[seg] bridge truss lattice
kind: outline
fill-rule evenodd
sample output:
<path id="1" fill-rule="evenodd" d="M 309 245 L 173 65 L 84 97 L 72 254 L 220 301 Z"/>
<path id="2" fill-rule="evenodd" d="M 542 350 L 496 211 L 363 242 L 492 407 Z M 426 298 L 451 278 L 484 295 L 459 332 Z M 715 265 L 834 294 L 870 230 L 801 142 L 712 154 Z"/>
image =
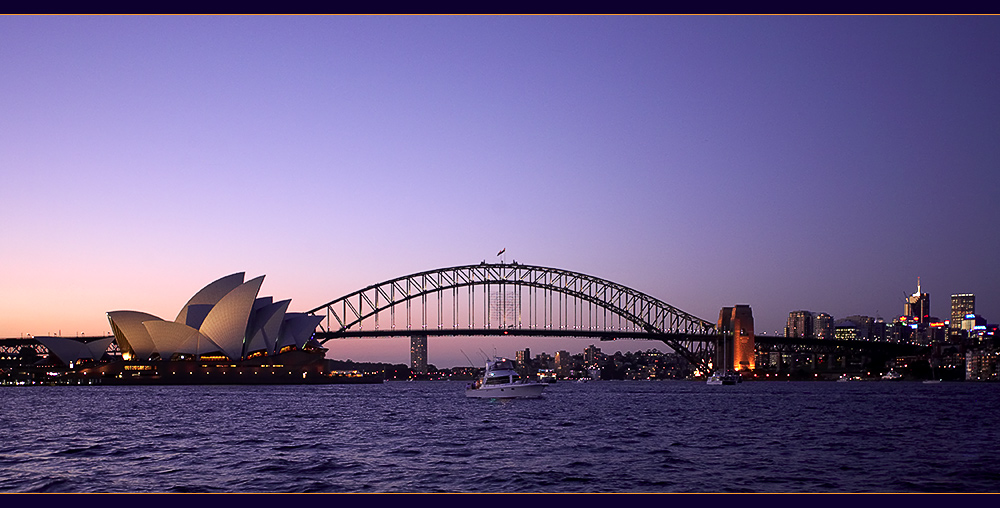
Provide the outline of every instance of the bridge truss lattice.
<path id="1" fill-rule="evenodd" d="M 532 265 L 483 263 L 432 270 L 403 276 L 366 287 L 312 309 L 307 313 L 324 317 L 316 336 L 321 343 L 335 338 L 422 335 L 517 335 L 595 337 L 605 340 L 624 338 L 660 340 L 704 372 L 708 372 L 716 337 L 715 324 L 696 317 L 647 294 L 611 281 L 573 271 Z"/>

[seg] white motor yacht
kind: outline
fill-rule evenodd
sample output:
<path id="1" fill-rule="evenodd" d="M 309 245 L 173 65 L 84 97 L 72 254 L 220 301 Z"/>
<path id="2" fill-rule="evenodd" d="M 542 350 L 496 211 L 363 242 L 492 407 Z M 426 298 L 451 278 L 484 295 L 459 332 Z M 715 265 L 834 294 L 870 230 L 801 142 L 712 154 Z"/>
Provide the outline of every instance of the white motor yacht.
<path id="1" fill-rule="evenodd" d="M 539 398 L 547 384 L 527 381 L 523 380 L 516 371 L 514 361 L 504 358 L 496 357 L 491 361 L 487 361 L 485 373 L 481 379 L 468 386 L 465 392 L 467 397 L 480 398 Z"/>
<path id="2" fill-rule="evenodd" d="M 711 385 L 734 385 L 740 383 L 742 380 L 740 374 L 735 372 L 730 371 L 725 373 L 716 371 L 706 379 L 706 384 Z"/>

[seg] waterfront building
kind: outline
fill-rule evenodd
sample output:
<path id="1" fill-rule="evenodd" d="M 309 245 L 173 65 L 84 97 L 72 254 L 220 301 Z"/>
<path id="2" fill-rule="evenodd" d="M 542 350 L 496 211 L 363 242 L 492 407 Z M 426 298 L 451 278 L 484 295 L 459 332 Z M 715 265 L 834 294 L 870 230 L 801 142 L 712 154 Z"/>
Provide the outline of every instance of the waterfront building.
<path id="1" fill-rule="evenodd" d="M 257 298 L 264 276 L 244 282 L 244 273 L 240 272 L 219 279 L 201 289 L 182 307 L 174 321 L 168 321 L 144 312 L 125 310 L 108 312 L 109 323 L 124 360 L 129 361 L 212 358 L 237 361 L 257 356 L 277 354 L 285 350 L 304 348 L 322 317 L 286 312 L 291 300 L 273 302 L 272 297 Z"/>
<path id="2" fill-rule="evenodd" d="M 955 294 L 951 296 L 951 311 L 949 325 L 950 330 L 955 331 L 965 329 L 963 326 L 963 321 L 966 315 L 975 314 L 975 298 L 974 294 L 968 293 L 962 294 Z"/>
<path id="3" fill-rule="evenodd" d="M 790 311 L 785 330 L 785 337 L 806 338 L 814 336 L 813 325 L 813 316 L 810 311 L 800 310 L 791 312 Z"/>
<path id="4" fill-rule="evenodd" d="M 557 351 L 555 357 L 555 369 L 557 374 L 561 377 L 570 377 L 573 366 L 573 362 L 570 354 L 566 351 Z"/>
<path id="5" fill-rule="evenodd" d="M 1000 354 L 991 348 L 979 350 L 971 350 L 966 352 L 966 374 L 965 379 L 969 381 L 993 381 L 1000 380 Z"/>
<path id="6" fill-rule="evenodd" d="M 874 327 L 875 319 L 869 316 L 858 315 L 847 316 L 844 320 L 839 320 L 838 323 L 844 322 L 845 324 L 850 322 L 854 323 L 855 332 L 854 337 L 855 340 L 871 341 L 876 340 L 874 336 Z"/>
<path id="7" fill-rule="evenodd" d="M 878 316 L 872 325 L 871 331 L 872 335 L 872 340 L 885 342 L 888 341 L 889 333 L 889 326 L 882 317 Z"/>
<path id="8" fill-rule="evenodd" d="M 523 368 L 528 367 L 530 363 L 531 358 L 530 353 L 530 348 L 526 348 L 523 350 L 519 350 L 515 352 L 515 359 L 518 364 Z"/>
<path id="9" fill-rule="evenodd" d="M 107 352 L 109 345 L 114 341 L 114 337 L 107 337 L 84 342 L 77 338 L 51 337 L 37 337 L 33 338 L 43 345 L 50 353 L 54 355 L 63 363 L 67 365 L 72 365 L 81 361 L 99 361 Z"/>
<path id="10" fill-rule="evenodd" d="M 410 367 L 412 372 L 424 374 L 427 373 L 427 335 L 411 335 Z"/>
<path id="11" fill-rule="evenodd" d="M 551 356 L 544 352 L 540 353 L 541 354 L 536 355 L 533 361 L 535 367 L 539 369 L 551 369 L 554 364 L 554 360 Z"/>
<path id="12" fill-rule="evenodd" d="M 851 320 L 847 319 L 836 320 L 835 333 L 835 338 L 838 340 L 857 340 L 858 336 L 858 324 Z"/>
<path id="13" fill-rule="evenodd" d="M 515 359 L 517 366 L 518 373 L 523 376 L 528 376 L 533 374 L 533 369 L 531 363 L 530 347 L 523 350 L 519 350 L 515 352 Z"/>
<path id="14" fill-rule="evenodd" d="M 83 376 L 99 376 L 103 382 L 188 384 L 197 383 L 253 384 L 266 383 L 320 383 L 331 382 L 324 363 L 326 350 L 313 340 L 313 334 L 323 316 L 287 312 L 291 300 L 274 302 L 272 297 L 258 297 L 264 276 L 244 282 L 243 272 L 218 279 L 200 290 L 182 307 L 174 321 L 167 321 L 145 312 L 125 310 L 107 312 L 114 337 L 123 361 L 113 362 L 79 374 Z"/>
<path id="15" fill-rule="evenodd" d="M 812 327 L 814 336 L 819 339 L 834 339 L 835 335 L 835 321 L 831 315 L 822 312 L 814 315 Z"/>

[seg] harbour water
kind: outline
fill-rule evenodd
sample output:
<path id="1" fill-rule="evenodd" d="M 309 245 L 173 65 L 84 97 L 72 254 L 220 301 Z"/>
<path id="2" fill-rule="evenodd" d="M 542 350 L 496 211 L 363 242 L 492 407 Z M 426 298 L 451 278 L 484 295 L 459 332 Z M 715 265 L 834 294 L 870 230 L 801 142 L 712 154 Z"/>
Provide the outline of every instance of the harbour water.
<path id="1" fill-rule="evenodd" d="M 979 383 L 834 382 L 752 382 L 728 387 L 681 381 L 603 381 L 552 384 L 541 399 L 505 400 L 466 399 L 460 382 L 397 382 L 375 385 L 263 386 L 5 387 L 0 388 L 0 492 L 1000 492 L 1000 385 Z"/>

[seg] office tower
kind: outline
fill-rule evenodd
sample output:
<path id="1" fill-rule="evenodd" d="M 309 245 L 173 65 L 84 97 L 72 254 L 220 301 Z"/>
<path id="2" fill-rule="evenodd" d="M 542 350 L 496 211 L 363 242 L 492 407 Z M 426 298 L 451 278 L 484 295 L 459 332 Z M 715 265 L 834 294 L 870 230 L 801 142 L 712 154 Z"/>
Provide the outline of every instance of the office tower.
<path id="1" fill-rule="evenodd" d="M 874 331 L 876 319 L 869 316 L 859 315 L 854 315 L 845 317 L 845 321 L 849 321 L 855 323 L 855 327 L 856 331 L 855 336 L 855 340 L 876 340 L 875 329 Z"/>
<path id="2" fill-rule="evenodd" d="M 949 323 L 949 328 L 954 331 L 962 329 L 962 323 L 966 315 L 975 314 L 975 298 L 974 294 L 967 293 L 965 294 L 955 294 L 951 296 L 951 315 Z"/>
<path id="3" fill-rule="evenodd" d="M 911 318 L 917 323 L 924 325 L 928 325 L 930 321 L 930 298 L 928 293 L 922 293 L 919 279 L 918 277 L 917 291 L 905 299 L 904 315 Z"/>
<path id="4" fill-rule="evenodd" d="M 859 340 L 859 324 L 853 320 L 845 318 L 836 321 L 835 330 L 835 339 L 840 340 Z"/>
<path id="5" fill-rule="evenodd" d="M 573 366 L 571 356 L 567 351 L 557 351 L 555 358 L 556 373 L 562 377 L 569 377 Z"/>

